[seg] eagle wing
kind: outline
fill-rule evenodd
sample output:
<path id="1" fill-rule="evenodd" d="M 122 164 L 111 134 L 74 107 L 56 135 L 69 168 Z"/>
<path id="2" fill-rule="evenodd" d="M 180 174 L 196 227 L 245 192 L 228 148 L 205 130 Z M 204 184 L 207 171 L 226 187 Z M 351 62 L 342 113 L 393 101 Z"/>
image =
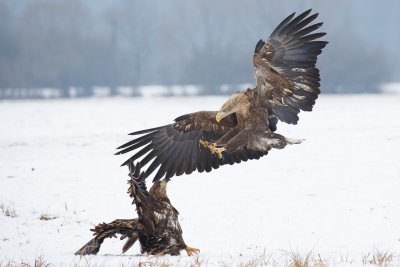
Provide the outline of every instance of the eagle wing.
<path id="1" fill-rule="evenodd" d="M 272 108 L 273 114 L 280 120 L 287 123 L 297 124 L 298 118 L 297 114 L 300 110 L 311 111 L 320 91 L 320 79 L 319 70 L 315 67 L 317 59 L 317 57 L 328 42 L 315 40 L 325 35 L 327 33 L 312 33 L 324 23 L 318 23 L 308 26 L 318 15 L 318 13 L 309 16 L 311 9 L 294 18 L 295 12 L 282 21 L 274 30 L 266 42 L 261 39 L 256 46 L 253 58 L 253 62 L 255 69 L 256 89 L 263 102 Z"/>
<path id="2" fill-rule="evenodd" d="M 156 227 L 154 219 L 153 211 L 155 208 L 159 208 L 159 203 L 154 201 L 147 190 L 145 179 L 141 170 L 140 164 L 135 164 L 132 160 L 127 163 L 129 170 L 129 175 L 131 179 L 127 181 L 129 185 L 128 194 L 133 200 L 132 204 L 136 204 L 136 210 L 138 215 L 138 219 L 141 224 L 144 228 L 147 233 L 154 232 Z"/>
<path id="3" fill-rule="evenodd" d="M 168 179 L 175 175 L 179 176 L 185 173 L 189 174 L 196 170 L 209 172 L 213 169 L 217 169 L 221 165 L 238 163 L 252 159 L 258 159 L 262 156 L 267 154 L 267 152 L 255 151 L 245 148 L 231 153 L 222 152 L 223 157 L 221 158 L 199 143 L 199 140 L 211 142 L 214 142 L 220 138 L 226 133 L 237 125 L 237 121 L 234 113 L 217 123 L 215 119 L 217 111 L 202 111 L 181 116 L 175 119 L 175 123 L 131 133 L 130 135 L 142 135 L 117 148 L 121 150 L 115 154 L 123 154 L 132 151 L 137 152 L 121 165 L 126 165 L 131 161 L 141 160 L 137 163 L 142 167 L 148 167 L 143 171 L 144 178 L 146 178 L 158 168 L 158 170 L 153 179 L 154 182 L 164 177 Z"/>

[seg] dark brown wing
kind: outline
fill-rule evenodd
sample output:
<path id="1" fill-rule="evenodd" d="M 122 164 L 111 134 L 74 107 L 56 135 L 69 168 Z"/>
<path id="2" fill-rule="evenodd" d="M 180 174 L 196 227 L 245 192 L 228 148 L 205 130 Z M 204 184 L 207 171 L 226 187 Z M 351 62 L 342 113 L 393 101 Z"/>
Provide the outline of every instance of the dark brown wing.
<path id="1" fill-rule="evenodd" d="M 118 219 L 110 223 L 102 223 L 98 225 L 93 229 L 90 230 L 94 232 L 95 237 L 92 239 L 76 252 L 75 251 L 75 255 L 84 255 L 97 254 L 104 240 L 104 239 L 116 237 L 117 233 L 121 235 L 121 240 L 128 238 L 128 239 L 123 248 L 123 253 L 125 253 L 137 240 L 139 236 L 138 229 L 140 229 L 138 219 Z"/>
<path id="2" fill-rule="evenodd" d="M 238 163 L 252 159 L 257 159 L 268 153 L 266 152 L 253 151 L 245 149 L 228 154 L 224 151 L 222 160 L 217 155 L 213 155 L 210 150 L 199 144 L 199 140 L 214 142 L 224 135 L 229 130 L 237 125 L 237 121 L 235 115 L 231 115 L 226 117 L 217 124 L 215 117 L 217 112 L 211 111 L 202 111 L 181 116 L 175 119 L 175 123 L 163 126 L 131 133 L 131 135 L 143 135 L 119 147 L 120 151 L 115 154 L 123 154 L 132 151 L 137 152 L 121 165 L 127 165 L 131 159 L 133 161 L 141 160 L 137 163 L 147 168 L 144 172 L 144 177 L 147 177 L 159 168 L 153 179 L 153 182 L 164 177 L 168 179 L 175 175 L 189 174 L 196 170 L 209 172 L 213 169 L 217 169 L 221 165 Z"/>
<path id="3" fill-rule="evenodd" d="M 255 67 L 255 77 L 257 82 L 256 89 L 258 93 L 268 105 L 272 107 L 272 111 L 277 118 L 287 123 L 296 124 L 298 120 L 298 114 L 300 110 L 311 111 L 320 91 L 320 82 L 319 70 L 315 67 L 317 59 L 317 57 L 328 42 L 315 40 L 325 35 L 327 33 L 312 33 L 324 23 L 319 23 L 308 26 L 318 15 L 318 13 L 310 16 L 311 8 L 293 19 L 295 12 L 280 23 L 272 33 L 267 41 L 260 40 L 256 46 L 253 58 L 253 63 Z"/>
<path id="4" fill-rule="evenodd" d="M 135 165 L 133 161 L 128 162 L 130 180 L 128 180 L 129 187 L 128 192 L 129 195 L 133 200 L 132 204 L 135 204 L 139 222 L 142 224 L 146 232 L 150 233 L 154 232 L 156 228 L 156 224 L 154 216 L 154 211 L 162 209 L 162 203 L 153 199 L 147 190 L 145 180 L 140 164 Z"/>

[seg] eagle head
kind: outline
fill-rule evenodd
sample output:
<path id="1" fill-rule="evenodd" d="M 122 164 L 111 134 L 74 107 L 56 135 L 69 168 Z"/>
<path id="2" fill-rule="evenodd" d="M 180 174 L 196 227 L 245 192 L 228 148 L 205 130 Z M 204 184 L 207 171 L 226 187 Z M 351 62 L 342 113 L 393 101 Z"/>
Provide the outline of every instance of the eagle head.
<path id="1" fill-rule="evenodd" d="M 166 191 L 167 186 L 167 182 L 164 178 L 153 183 L 152 187 L 150 189 L 149 194 L 155 198 L 163 201 L 165 200 L 169 200 Z"/>
<path id="2" fill-rule="evenodd" d="M 244 113 L 248 112 L 250 106 L 250 102 L 247 95 L 242 92 L 237 91 L 225 102 L 218 112 L 216 116 L 216 120 L 218 123 L 225 117 L 233 113 Z"/>

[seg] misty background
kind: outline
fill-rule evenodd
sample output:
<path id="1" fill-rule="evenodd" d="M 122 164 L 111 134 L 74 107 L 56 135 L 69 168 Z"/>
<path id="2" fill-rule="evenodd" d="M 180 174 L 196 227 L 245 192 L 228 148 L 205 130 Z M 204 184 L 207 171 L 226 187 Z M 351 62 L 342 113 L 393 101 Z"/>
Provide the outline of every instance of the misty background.
<path id="1" fill-rule="evenodd" d="M 292 12 L 300 13 L 310 8 L 321 14 L 315 22 L 325 22 L 320 30 L 328 33 L 323 39 L 330 42 L 324 50 L 317 64 L 321 72 L 321 89 L 323 93 L 378 93 L 383 84 L 400 82 L 400 67 L 398 63 L 400 58 L 400 1 L 394 0 L 377 1 L 371 0 L 306 1 L 248 0 L 196 0 L 192 1 L 178 0 L 141 0 L 0 0 L 0 98 L 71 97 L 92 96 L 99 88 L 105 91 L 105 95 L 140 95 L 139 88 L 154 89 L 154 85 L 163 86 L 171 96 L 174 92 L 171 88 L 195 88 L 195 94 L 228 94 L 238 89 L 242 89 L 254 82 L 252 59 L 255 45 L 260 38 L 266 39 L 275 27 Z"/>

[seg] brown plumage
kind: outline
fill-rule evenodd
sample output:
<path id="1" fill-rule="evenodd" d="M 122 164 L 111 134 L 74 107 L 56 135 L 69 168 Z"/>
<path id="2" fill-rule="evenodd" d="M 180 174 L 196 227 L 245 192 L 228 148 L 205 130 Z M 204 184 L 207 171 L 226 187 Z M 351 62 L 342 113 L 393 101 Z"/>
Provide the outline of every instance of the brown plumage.
<path id="1" fill-rule="evenodd" d="M 139 217 L 135 219 L 118 219 L 110 223 L 103 223 L 90 230 L 94 232 L 94 237 L 74 254 L 79 255 L 97 254 L 104 239 L 109 238 L 116 237 L 117 233 L 121 235 L 121 240 L 128 238 L 122 249 L 123 254 L 139 239 L 141 247 L 141 252 L 156 255 L 162 255 L 166 254 L 175 255 L 179 255 L 181 250 L 186 250 L 187 254 L 197 253 L 198 249 L 191 248 L 186 245 L 182 237 L 182 231 L 178 219 L 179 212 L 172 206 L 166 192 L 167 181 L 161 180 L 154 183 L 149 192 L 147 190 L 143 173 L 140 173 L 140 166 L 136 165 L 135 166 L 132 161 L 129 165 L 131 178 L 128 182 L 130 185 L 128 192 L 133 199 Z"/>
<path id="2" fill-rule="evenodd" d="M 216 169 L 221 165 L 238 163 L 252 159 L 258 159 L 267 154 L 271 148 L 281 149 L 288 144 L 298 144 L 303 140 L 287 138 L 279 134 L 275 133 L 278 120 L 292 124 L 297 124 L 299 110 L 311 111 L 320 91 L 320 82 L 319 70 L 315 67 L 318 56 L 328 42 L 315 40 L 325 35 L 325 33 L 314 33 L 323 23 L 318 23 L 308 26 L 319 14 L 310 15 L 311 9 L 296 17 L 292 14 L 280 23 L 272 33 L 265 43 L 262 39 L 257 43 L 253 57 L 254 73 L 256 80 L 256 87 L 247 89 L 243 92 L 236 92 L 224 103 L 219 111 L 201 111 L 181 116 L 175 119 L 174 123 L 163 126 L 131 133 L 131 135 L 141 135 L 141 136 L 119 147 L 120 151 L 116 154 L 122 154 L 132 151 L 137 151 L 124 165 L 131 160 L 135 161 L 139 159 L 142 166 L 148 166 L 143 175 L 147 177 L 158 169 L 154 176 L 153 182 L 163 178 L 168 179 L 175 175 L 189 174 L 196 170 L 200 172 Z"/>

